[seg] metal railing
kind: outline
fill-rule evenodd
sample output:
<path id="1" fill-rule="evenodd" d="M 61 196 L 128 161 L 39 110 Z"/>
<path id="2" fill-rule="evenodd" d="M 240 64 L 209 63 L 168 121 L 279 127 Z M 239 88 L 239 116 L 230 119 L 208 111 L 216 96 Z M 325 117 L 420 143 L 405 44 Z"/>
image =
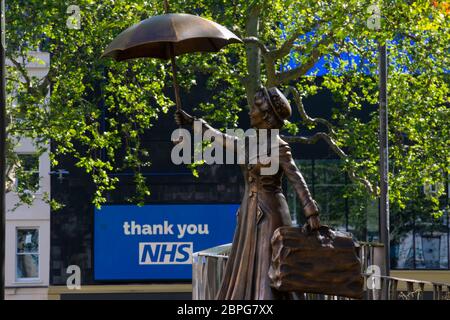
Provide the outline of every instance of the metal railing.
<path id="1" fill-rule="evenodd" d="M 362 274 L 366 278 L 366 283 L 371 280 L 374 282 L 380 281 L 378 286 L 372 285 L 370 289 L 366 287 L 366 300 L 382 300 L 382 293 L 383 289 L 387 288 L 387 300 L 450 300 L 450 283 L 442 283 L 394 277 L 390 277 L 366 274 Z"/>
<path id="2" fill-rule="evenodd" d="M 393 277 L 380 276 L 382 273 L 367 273 L 367 271 L 376 271 L 370 266 L 384 266 L 383 244 L 360 242 L 357 248 L 357 252 L 361 262 L 361 272 L 365 280 L 364 293 L 364 299 L 369 300 L 379 300 L 383 299 L 392 300 L 450 300 L 450 284 Z M 214 300 L 219 289 L 231 247 L 231 243 L 218 246 L 202 251 L 193 254 L 193 292 L 192 296 L 194 300 Z M 349 298 L 319 294 L 304 293 L 302 294 L 297 294 L 297 298 L 304 300 L 349 300 Z M 386 297 L 382 296 L 385 291 Z M 384 270 L 378 269 L 379 272 Z"/>
<path id="3" fill-rule="evenodd" d="M 214 300 L 219 289 L 225 268 L 229 253 L 231 249 L 231 243 L 201 251 L 193 254 L 193 268 L 192 285 L 193 289 L 192 298 L 194 300 Z"/>

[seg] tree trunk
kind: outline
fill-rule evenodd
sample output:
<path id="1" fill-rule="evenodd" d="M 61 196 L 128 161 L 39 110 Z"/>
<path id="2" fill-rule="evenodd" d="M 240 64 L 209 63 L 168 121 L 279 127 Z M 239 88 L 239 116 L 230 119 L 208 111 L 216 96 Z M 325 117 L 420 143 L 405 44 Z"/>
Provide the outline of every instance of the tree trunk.
<path id="1" fill-rule="evenodd" d="M 248 74 L 244 82 L 244 84 L 246 91 L 248 104 L 250 107 L 253 103 L 254 95 L 261 85 L 261 52 L 259 48 L 256 44 L 252 43 L 246 43 L 246 48 L 247 62 Z M 255 4 L 254 6 L 250 8 L 248 17 L 246 25 L 246 37 L 258 37 L 259 29 L 259 21 L 261 9 L 259 5 Z"/>

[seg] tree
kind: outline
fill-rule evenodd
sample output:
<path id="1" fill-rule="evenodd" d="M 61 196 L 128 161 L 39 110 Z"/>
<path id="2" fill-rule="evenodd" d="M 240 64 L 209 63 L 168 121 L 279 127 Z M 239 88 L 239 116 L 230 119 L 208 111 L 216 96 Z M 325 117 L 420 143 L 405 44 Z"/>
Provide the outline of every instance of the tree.
<path id="1" fill-rule="evenodd" d="M 450 167 L 449 96 L 448 68 L 449 62 L 449 23 L 447 6 L 428 0 L 379 2 L 381 17 L 369 9 L 372 1 L 350 0 L 345 1 L 235 0 L 171 0 L 171 11 L 198 14 L 227 26 L 243 39 L 246 44 L 229 46 L 218 53 L 183 56 L 178 59 L 182 86 L 186 91 L 193 86 L 198 74 L 208 76 L 207 87 L 217 93 L 210 100 L 198 106 L 198 110 L 208 119 L 226 127 L 236 126 L 238 113 L 252 103 L 252 98 L 259 85 L 277 86 L 285 90 L 301 117 L 293 120 L 287 127 L 291 135 L 284 137 L 290 142 L 311 144 L 323 139 L 343 161 L 345 170 L 358 188 L 352 189 L 355 194 L 378 195 L 378 175 L 377 112 L 371 112 L 369 120 L 363 121 L 357 115 L 361 110 L 377 103 L 377 45 L 387 42 L 390 58 L 388 86 L 390 126 L 389 136 L 391 161 L 390 194 L 392 203 L 402 209 L 410 198 L 418 197 L 418 185 L 435 184 L 442 186 Z M 50 140 L 57 145 L 56 154 L 71 154 L 92 177 L 97 187 L 93 201 L 97 206 L 105 202 L 104 194 L 115 187 L 118 180 L 107 175 L 113 171 L 131 167 L 135 172 L 138 201 L 142 201 L 149 192 L 145 179 L 139 172 L 150 161 L 152 150 L 141 149 L 140 138 L 147 129 L 157 124 L 158 114 L 168 112 L 175 105 L 163 90 L 170 82 L 170 72 L 167 64 L 157 60 L 143 59 L 121 63 L 99 58 L 106 45 L 122 30 L 150 16 L 164 13 L 162 1 L 78 1 L 81 12 L 81 30 L 67 29 L 66 1 L 16 1 L 8 3 L 8 56 L 15 61 L 37 47 L 52 54 L 52 64 L 49 74 L 41 81 L 27 78 L 19 62 L 9 69 L 11 80 L 22 75 L 27 81 L 14 85 L 20 106 L 9 109 L 12 119 L 22 118 L 9 124 L 9 134 L 33 137 L 42 145 Z M 312 118 L 303 104 L 304 99 L 325 90 L 332 92 L 338 105 L 331 119 Z M 318 79 L 311 70 L 318 63 L 322 63 L 331 72 Z M 437 192 L 428 195 L 435 205 L 435 213 L 439 212 L 438 198 L 445 190 L 438 186 Z M 300 125 L 317 130 L 309 137 L 297 136 Z M 40 108 L 49 86 L 52 91 L 47 108 Z M 98 123 L 103 109 L 109 114 L 105 128 Z M 370 19 L 380 20 L 380 30 L 369 29 Z M 126 155 L 123 160 L 116 157 L 123 146 Z M 107 158 L 100 157 L 101 150 L 105 150 Z M 294 59 L 297 66 L 288 65 Z M 342 59 L 346 55 L 354 58 Z"/>

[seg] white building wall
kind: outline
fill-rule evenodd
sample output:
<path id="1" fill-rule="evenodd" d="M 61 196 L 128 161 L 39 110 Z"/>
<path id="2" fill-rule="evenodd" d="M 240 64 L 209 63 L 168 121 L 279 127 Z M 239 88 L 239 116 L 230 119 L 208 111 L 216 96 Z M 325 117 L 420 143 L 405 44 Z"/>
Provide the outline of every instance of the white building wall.
<path id="1" fill-rule="evenodd" d="M 10 192 L 6 194 L 6 231 L 5 274 L 5 299 L 47 299 L 48 295 L 49 277 L 50 249 L 50 206 L 42 200 L 44 193 L 50 194 L 50 162 L 48 153 L 44 153 L 39 159 L 40 190 L 35 195 L 35 200 L 31 206 L 26 205 L 22 205 L 13 211 L 11 210 L 19 200 L 17 194 Z M 39 236 L 39 277 L 35 279 L 18 279 L 16 275 L 17 261 L 16 253 L 17 251 L 17 230 L 21 228 L 37 228 Z M 48 53 L 40 52 L 33 52 L 33 56 L 37 57 L 42 61 L 29 63 L 27 67 L 30 76 L 43 77 L 48 73 L 49 69 L 50 58 Z M 35 149 L 30 139 L 19 139 L 19 144 L 15 150 L 18 153 L 24 153 L 26 154 L 35 153 Z"/>

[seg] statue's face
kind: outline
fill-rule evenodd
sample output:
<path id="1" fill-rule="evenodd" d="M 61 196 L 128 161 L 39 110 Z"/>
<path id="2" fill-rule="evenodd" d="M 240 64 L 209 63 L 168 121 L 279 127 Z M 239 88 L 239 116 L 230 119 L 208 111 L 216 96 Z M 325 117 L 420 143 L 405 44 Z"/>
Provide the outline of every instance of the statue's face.
<path id="1" fill-rule="evenodd" d="M 263 93 L 263 92 L 260 91 L 255 94 L 254 103 L 249 113 L 250 119 L 250 123 L 251 127 L 256 128 L 268 128 L 268 124 L 263 117 L 264 117 L 265 113 L 268 111 L 269 107 L 268 103 Z"/>

